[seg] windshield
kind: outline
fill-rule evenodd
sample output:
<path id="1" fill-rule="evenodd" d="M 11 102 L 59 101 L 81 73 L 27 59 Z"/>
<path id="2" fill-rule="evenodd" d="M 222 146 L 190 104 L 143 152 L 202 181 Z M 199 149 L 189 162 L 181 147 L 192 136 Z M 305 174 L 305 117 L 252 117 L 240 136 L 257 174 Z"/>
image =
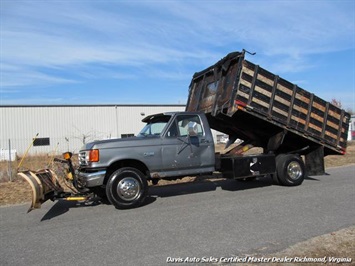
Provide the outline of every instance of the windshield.
<path id="1" fill-rule="evenodd" d="M 137 136 L 139 137 L 156 136 L 160 136 L 168 123 L 171 117 L 172 116 L 165 115 L 161 115 L 163 116 L 153 117 L 150 120 L 144 127 Z"/>

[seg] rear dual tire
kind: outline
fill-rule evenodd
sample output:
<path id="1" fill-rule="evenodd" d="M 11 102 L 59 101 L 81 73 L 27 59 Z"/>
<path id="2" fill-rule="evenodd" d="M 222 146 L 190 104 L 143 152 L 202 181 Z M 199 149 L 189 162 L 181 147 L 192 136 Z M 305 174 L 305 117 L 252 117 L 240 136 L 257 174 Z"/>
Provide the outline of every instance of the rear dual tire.
<path id="1" fill-rule="evenodd" d="M 305 178 L 305 166 L 302 159 L 298 155 L 290 154 L 281 154 L 276 157 L 276 173 L 273 177 L 274 182 L 286 186 L 296 186 L 301 185 Z"/>

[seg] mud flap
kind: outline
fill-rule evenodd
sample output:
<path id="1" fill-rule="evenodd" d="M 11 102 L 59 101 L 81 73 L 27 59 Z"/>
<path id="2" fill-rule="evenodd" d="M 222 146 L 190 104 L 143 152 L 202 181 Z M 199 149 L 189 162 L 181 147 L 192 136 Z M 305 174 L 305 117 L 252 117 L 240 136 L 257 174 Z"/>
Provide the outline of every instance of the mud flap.
<path id="1" fill-rule="evenodd" d="M 32 211 L 31 210 L 40 208 L 42 203 L 43 203 L 49 199 L 54 200 L 58 198 L 61 198 L 64 193 L 64 191 L 60 184 L 58 179 L 55 173 L 48 169 L 44 169 L 36 171 L 22 171 L 17 174 L 25 179 L 30 185 L 32 190 L 32 202 L 28 212 Z"/>

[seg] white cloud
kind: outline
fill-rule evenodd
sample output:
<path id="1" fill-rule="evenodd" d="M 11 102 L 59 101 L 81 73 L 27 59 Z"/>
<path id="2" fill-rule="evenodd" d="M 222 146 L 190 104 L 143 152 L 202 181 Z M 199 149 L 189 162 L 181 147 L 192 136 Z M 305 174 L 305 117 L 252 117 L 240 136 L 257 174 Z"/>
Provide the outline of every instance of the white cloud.
<path id="1" fill-rule="evenodd" d="M 1 72 L 0 91 L 1 93 L 10 92 L 10 87 L 27 86 L 35 85 L 45 83 L 48 85 L 55 84 L 61 84 L 76 83 L 77 81 L 71 79 L 54 76 L 43 73 L 32 68 L 26 67 L 17 66 L 13 65 L 1 64 Z M 3 89 L 7 87 L 9 89 Z"/>

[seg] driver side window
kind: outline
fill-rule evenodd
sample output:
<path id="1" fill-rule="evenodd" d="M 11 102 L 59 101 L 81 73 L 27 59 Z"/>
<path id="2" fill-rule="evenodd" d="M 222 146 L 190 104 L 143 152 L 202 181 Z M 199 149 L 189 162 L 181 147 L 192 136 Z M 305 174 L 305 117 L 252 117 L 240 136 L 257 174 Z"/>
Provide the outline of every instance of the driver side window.
<path id="1" fill-rule="evenodd" d="M 197 135 L 199 136 L 203 136 L 204 134 L 202 124 L 201 126 L 201 121 L 198 115 L 178 115 L 173 124 L 170 127 L 167 133 L 168 138 L 169 137 L 185 137 L 189 135 L 188 130 L 188 126 L 190 122 L 196 123 L 197 125 Z"/>

